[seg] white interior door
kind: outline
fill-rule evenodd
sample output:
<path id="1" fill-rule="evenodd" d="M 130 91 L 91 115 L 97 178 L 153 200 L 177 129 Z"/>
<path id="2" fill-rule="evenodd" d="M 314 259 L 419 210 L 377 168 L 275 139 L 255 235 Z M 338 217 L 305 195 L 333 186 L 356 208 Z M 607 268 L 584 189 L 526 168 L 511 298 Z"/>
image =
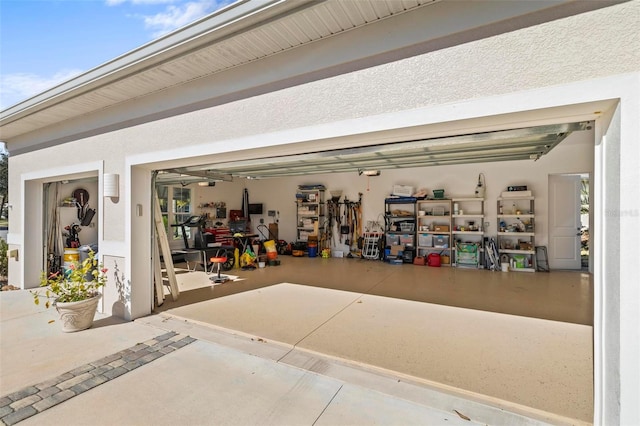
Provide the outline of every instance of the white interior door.
<path id="1" fill-rule="evenodd" d="M 551 269 L 581 269 L 580 240 L 580 230 L 581 226 L 580 215 L 580 205 L 581 175 L 550 175 L 549 182 L 549 265 Z"/>

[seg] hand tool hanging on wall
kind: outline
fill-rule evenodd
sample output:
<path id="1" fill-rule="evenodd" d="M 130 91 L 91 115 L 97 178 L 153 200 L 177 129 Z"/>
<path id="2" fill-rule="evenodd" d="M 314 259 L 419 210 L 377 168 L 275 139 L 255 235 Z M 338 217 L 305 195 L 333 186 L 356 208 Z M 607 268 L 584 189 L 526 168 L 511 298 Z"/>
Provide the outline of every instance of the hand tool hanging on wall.
<path id="1" fill-rule="evenodd" d="M 340 235 L 341 221 L 340 205 L 337 201 L 334 206 L 334 216 L 336 224 L 335 231 L 331 231 L 334 233 L 336 242 L 338 241 Z"/>
<path id="2" fill-rule="evenodd" d="M 333 218 L 332 216 L 331 203 L 330 201 L 326 201 L 327 219 L 326 224 L 327 240 L 328 241 L 331 239 L 331 235 L 329 234 L 331 230 L 332 226 Z"/>
<path id="3" fill-rule="evenodd" d="M 85 213 L 85 209 L 87 205 L 89 199 L 89 195 L 88 191 L 82 188 L 75 189 L 72 195 L 74 199 L 75 197 L 77 208 L 77 216 L 78 220 L 82 221 Z"/>
<path id="4" fill-rule="evenodd" d="M 350 247 L 351 246 L 352 238 L 353 225 L 352 212 L 352 203 L 347 203 L 349 204 L 345 204 L 345 211 L 347 218 L 346 222 L 348 230 L 347 229 L 347 234 L 345 242 L 346 245 Z"/>
<path id="5" fill-rule="evenodd" d="M 341 225 L 340 230 L 341 237 L 340 238 L 341 243 L 343 242 L 343 238 L 345 238 L 344 236 L 348 235 L 350 230 L 348 223 L 347 214 L 348 216 L 348 205 L 349 201 L 345 196 L 344 201 L 344 225 Z"/>

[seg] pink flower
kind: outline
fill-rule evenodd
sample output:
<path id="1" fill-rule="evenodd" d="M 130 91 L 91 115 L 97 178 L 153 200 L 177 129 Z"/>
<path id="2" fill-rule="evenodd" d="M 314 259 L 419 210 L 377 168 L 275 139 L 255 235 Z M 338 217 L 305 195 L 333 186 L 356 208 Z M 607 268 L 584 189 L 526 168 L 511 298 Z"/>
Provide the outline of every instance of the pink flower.
<path id="1" fill-rule="evenodd" d="M 108 271 L 108 269 L 106 268 L 104 268 L 102 269 L 101 270 L 102 273 L 107 273 Z"/>

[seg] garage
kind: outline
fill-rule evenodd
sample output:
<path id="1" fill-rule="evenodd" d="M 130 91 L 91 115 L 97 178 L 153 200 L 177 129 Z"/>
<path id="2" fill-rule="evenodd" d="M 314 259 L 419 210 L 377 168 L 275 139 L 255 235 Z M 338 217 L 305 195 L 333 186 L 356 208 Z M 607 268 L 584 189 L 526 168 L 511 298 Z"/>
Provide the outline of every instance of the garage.
<path id="1" fill-rule="evenodd" d="M 336 222 L 320 247 L 344 253 L 345 258 L 297 257 L 279 255 L 280 266 L 223 270 L 230 280 L 222 284 L 211 284 L 216 272 L 206 272 L 196 261 L 186 265 L 180 260 L 175 264 L 180 295 L 174 302 L 167 285 L 162 303 L 156 310 L 174 319 L 184 319 L 263 339 L 401 373 L 415 379 L 509 401 L 503 408 L 527 413 L 532 406 L 553 416 L 543 418 L 554 423 L 577 417 L 588 419 L 591 410 L 578 401 L 590 400 L 591 379 L 591 338 L 593 289 L 589 273 L 552 271 L 507 278 L 500 272 L 485 270 L 483 261 L 473 269 L 444 265 L 442 269 L 408 264 L 393 266 L 386 259 L 364 259 L 356 244 L 347 246 Z M 328 201 L 336 188 L 344 199 L 360 199 L 366 228 L 385 229 L 385 204 L 397 183 L 417 188 L 445 188 L 445 192 L 473 198 L 479 172 L 484 177 L 486 230 L 497 227 L 497 201 L 509 185 L 526 184 L 544 199 L 548 198 L 549 176 L 569 171 L 592 171 L 593 122 L 582 122 L 570 128 L 564 125 L 489 132 L 345 149 L 203 165 L 190 165 L 164 170 L 156 176 L 160 185 L 173 186 L 178 194 L 191 187 L 195 215 L 204 214 L 212 223 L 191 228 L 191 237 L 218 224 L 226 231 L 230 219 L 218 209 L 240 210 L 245 188 L 250 195 L 249 204 L 261 204 L 262 213 L 249 214 L 251 225 L 243 230 L 261 240 L 272 238 L 264 224 L 276 223 L 281 239 L 296 242 L 300 187 L 312 183 L 321 184 L 321 201 Z M 438 327 L 447 334 L 436 339 L 429 324 L 433 314 L 422 311 L 433 303 L 442 309 L 468 313 L 468 309 L 485 311 L 492 320 L 505 319 L 505 314 L 526 317 L 535 324 L 521 324 L 516 331 L 505 332 L 502 325 L 489 325 L 478 319 L 452 320 Z M 548 321 L 568 323 L 562 326 L 564 339 L 574 340 L 570 373 L 566 377 L 554 368 L 537 369 L 541 355 L 554 365 L 554 344 L 548 343 L 558 337 Z M 474 345 L 451 345 L 452 325 L 458 321 L 485 324 L 473 333 L 478 337 L 494 327 L 504 330 L 500 336 L 487 335 Z M 476 351 L 485 354 L 473 368 L 471 362 L 447 363 L 447 359 Z M 468 373 L 489 368 L 501 372 L 493 390 L 485 376 Z M 438 164 L 450 150 L 465 153 L 456 157 L 461 164 Z M 520 345 L 514 354 L 513 338 L 534 341 L 542 346 Z M 584 163 L 567 168 L 567 158 L 584 157 Z M 179 250 L 185 246 L 180 235 L 174 232 L 172 241 Z M 396 359 L 387 347 L 402 347 L 403 356 Z M 554 382 L 562 388 L 563 398 L 554 397 Z M 508 370 L 509 359 L 520 359 L 513 371 Z M 547 202 L 536 199 L 537 208 L 548 210 Z M 468 332 L 460 332 L 457 342 L 469 340 Z M 361 170 L 378 170 L 374 177 L 363 174 Z M 526 376 L 546 386 L 527 384 Z M 537 226 L 546 227 L 546 219 L 536 219 Z M 529 368 L 531 374 L 516 373 L 520 368 Z M 560 400 L 569 404 L 564 407 L 554 404 Z M 429 353 L 436 346 L 439 357 Z M 485 355 L 500 353 L 504 358 Z M 268 216 L 269 209 L 278 216 Z M 328 220 L 322 218 L 321 229 Z M 424 159 L 418 153 L 427 151 Z"/>
<path id="2" fill-rule="evenodd" d="M 9 149 L 13 213 L 22 219 L 10 225 L 9 246 L 20 254 L 9 263 L 9 273 L 25 288 L 34 287 L 45 255 L 43 233 L 30 231 L 45 226 L 44 187 L 50 182 L 79 184 L 86 178 L 94 179 L 89 196 L 100 254 L 114 275 L 104 294 L 102 310 L 131 320 L 151 314 L 158 296 L 154 291 L 153 195 L 156 180 L 166 176 L 167 206 L 187 197 L 194 213 L 209 206 L 240 210 L 245 188 L 252 204 L 263 206 L 250 220 L 278 223 L 279 239 L 295 241 L 296 197 L 300 185 L 320 185 L 356 200 L 362 192 L 362 224 L 378 223 L 395 185 L 428 191 L 443 189 L 450 197 L 473 198 L 479 180 L 485 188 L 482 232 L 496 236 L 500 227 L 498 201 L 509 186 L 527 186 L 535 198 L 535 219 L 535 245 L 550 247 L 551 176 L 589 176 L 592 283 L 586 282 L 586 310 L 593 314 L 593 414 L 596 421 L 634 415 L 619 408 L 638 394 L 635 385 L 622 381 L 620 371 L 633 366 L 639 349 L 635 339 L 623 339 L 634 332 L 628 306 L 637 296 L 630 269 L 631 237 L 619 231 L 633 220 L 637 200 L 622 195 L 631 190 L 620 183 L 638 174 L 631 164 L 637 149 L 629 142 L 638 130 L 633 118 L 638 110 L 636 62 L 617 61 L 637 6 L 562 3 L 552 6 L 521 2 L 510 9 L 495 5 L 481 11 L 459 10 L 459 2 L 415 2 L 399 11 L 396 2 L 367 3 L 363 10 L 344 10 L 337 2 L 305 3 L 294 9 L 289 4 L 244 2 L 88 73 L 27 103 L 2 112 L 2 135 Z M 395 274 L 423 274 L 402 280 L 417 283 L 431 273 L 473 277 L 501 277 L 502 271 L 389 264 L 368 259 L 330 258 L 337 265 L 366 265 L 373 277 L 363 280 L 372 293 L 376 278 L 394 281 L 381 268 L 397 268 Z M 597 38 L 606 42 L 584 48 L 585 36 L 614 15 L 622 31 Z M 276 286 L 264 281 L 251 288 L 248 279 L 207 288 L 246 288 L 226 300 Z M 449 306 L 406 294 L 366 294 L 377 297 Z M 491 311 L 490 306 L 468 306 L 475 299 L 472 286 L 460 284 L 469 309 L 479 312 Z M 562 50 L 529 40 L 556 40 L 556 31 L 568 27 Z M 556 274 L 514 272 L 523 286 Z M 323 258 L 286 259 L 300 274 Z M 51 165 L 48 160 L 71 150 L 84 154 L 63 164 Z M 312 27 L 317 34 L 306 41 L 299 38 L 308 22 L 324 22 L 326 27 Z M 170 229 L 174 251 L 185 245 L 181 233 Z M 245 273 L 279 273 L 287 268 L 284 264 Z M 202 270 L 178 275 L 202 276 L 207 285 L 210 277 Z M 609 392 L 622 396 L 623 402 L 610 403 Z M 332 252 L 348 252 L 344 246 L 331 246 Z M 116 175 L 116 192 L 106 190 Z M 294 279 L 278 276 L 279 283 L 294 283 Z M 185 304 L 187 290 L 175 302 Z M 173 211 L 177 218 L 193 211 Z M 571 66 L 567 64 L 567 48 L 572 52 Z M 457 25 L 438 25 L 445 18 Z M 329 288 L 309 284 L 311 291 Z M 599 56 L 598 66 L 588 59 Z"/>

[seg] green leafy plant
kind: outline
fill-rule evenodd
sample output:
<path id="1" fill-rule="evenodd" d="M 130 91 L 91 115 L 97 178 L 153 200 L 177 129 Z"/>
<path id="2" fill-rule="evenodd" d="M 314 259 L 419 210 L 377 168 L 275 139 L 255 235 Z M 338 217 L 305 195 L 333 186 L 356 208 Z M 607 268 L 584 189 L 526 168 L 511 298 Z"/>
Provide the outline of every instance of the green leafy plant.
<path id="1" fill-rule="evenodd" d="M 66 270 L 49 274 L 44 271 L 41 274 L 40 287 L 47 287 L 46 293 L 47 301 L 44 307 L 48 308 L 51 306 L 50 299 L 54 299 L 57 302 L 73 302 L 85 300 L 95 296 L 99 293 L 99 289 L 105 285 L 107 280 L 107 269 L 104 268 L 103 264 L 98 262 L 93 251 L 89 251 L 88 257 L 81 262 L 72 262 Z M 35 305 L 40 305 L 39 292 L 32 291 Z"/>
<path id="2" fill-rule="evenodd" d="M 7 255 L 8 245 L 4 239 L 0 239 L 0 279 L 7 277 L 8 273 L 8 260 Z"/>

